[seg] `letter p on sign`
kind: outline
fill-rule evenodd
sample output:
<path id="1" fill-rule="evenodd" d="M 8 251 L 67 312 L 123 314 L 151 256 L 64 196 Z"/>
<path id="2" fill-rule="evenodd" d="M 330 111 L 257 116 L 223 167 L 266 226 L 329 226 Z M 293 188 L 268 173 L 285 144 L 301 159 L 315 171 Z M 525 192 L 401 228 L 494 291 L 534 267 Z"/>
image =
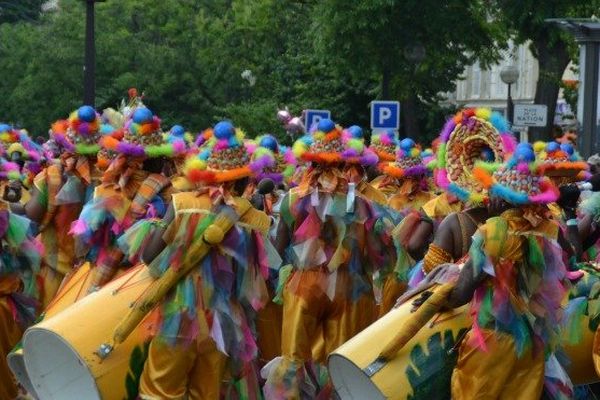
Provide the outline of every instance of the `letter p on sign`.
<path id="1" fill-rule="evenodd" d="M 400 123 L 400 104 L 396 101 L 373 101 L 371 104 L 371 129 L 387 129 L 398 130 Z"/>

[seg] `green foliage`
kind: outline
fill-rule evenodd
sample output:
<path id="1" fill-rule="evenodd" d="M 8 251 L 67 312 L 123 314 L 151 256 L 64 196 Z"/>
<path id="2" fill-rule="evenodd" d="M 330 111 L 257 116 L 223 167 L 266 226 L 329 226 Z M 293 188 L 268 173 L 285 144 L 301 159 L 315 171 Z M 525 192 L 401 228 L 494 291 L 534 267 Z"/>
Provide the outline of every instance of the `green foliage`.
<path id="1" fill-rule="evenodd" d="M 42 5 L 47 1 L 44 0 L 2 0 L 0 3 L 0 24 L 5 23 L 13 23 L 23 21 L 35 22 L 40 17 Z"/>
<path id="2" fill-rule="evenodd" d="M 250 135 L 271 132 L 287 143 L 292 142 L 275 117 L 278 108 L 286 106 L 297 116 L 305 108 L 329 108 L 334 118 L 343 125 L 356 124 L 368 127 L 369 103 L 380 95 L 383 69 L 388 71 L 392 98 L 401 99 L 415 95 L 419 123 L 426 136 L 437 133 L 446 111 L 429 105 L 437 103 L 439 93 L 453 88 L 453 82 L 476 56 L 485 63 L 494 59 L 504 39 L 495 23 L 488 23 L 489 17 L 482 1 L 451 0 L 442 4 L 434 0 L 414 1 L 384 0 L 345 2 L 340 0 L 312 1 L 282 0 L 209 0 L 200 2 L 189 0 L 109 0 L 96 4 L 97 108 L 116 107 L 131 86 L 145 93 L 144 101 L 161 116 L 165 129 L 178 122 L 191 131 L 200 131 L 223 117 L 231 119 Z M 0 69 L 4 76 L 0 83 L 0 120 L 26 126 L 33 135 L 45 134 L 51 121 L 64 117 L 81 103 L 84 47 L 85 7 L 81 0 L 60 0 L 58 11 L 43 13 L 38 23 L 20 22 L 0 25 Z M 424 49 L 426 55 L 417 63 L 411 58 L 416 49 Z M 252 85 L 241 74 L 251 70 L 257 81 Z"/>

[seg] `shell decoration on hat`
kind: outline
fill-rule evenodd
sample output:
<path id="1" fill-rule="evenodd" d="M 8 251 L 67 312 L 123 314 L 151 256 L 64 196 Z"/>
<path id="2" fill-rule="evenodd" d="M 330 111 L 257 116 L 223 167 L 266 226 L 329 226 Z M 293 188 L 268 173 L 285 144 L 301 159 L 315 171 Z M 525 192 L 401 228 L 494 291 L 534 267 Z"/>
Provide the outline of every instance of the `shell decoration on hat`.
<path id="1" fill-rule="evenodd" d="M 551 177 L 556 183 L 563 184 L 585 180 L 589 177 L 589 166 L 581 157 L 571 143 L 560 143 L 552 141 L 546 144 L 543 152 L 538 155 L 541 172 L 547 176 Z"/>
<path id="2" fill-rule="evenodd" d="M 370 149 L 378 155 L 380 162 L 392 162 L 396 160 L 396 150 L 398 145 L 398 141 L 396 137 L 396 133 L 392 130 L 385 130 L 387 131 L 372 132 Z"/>
<path id="3" fill-rule="evenodd" d="M 510 159 L 501 165 L 478 162 L 473 172 L 474 176 L 488 192 L 489 196 L 500 198 L 514 205 L 546 204 L 556 201 L 559 195 L 557 187 L 544 175 L 539 163 L 536 162 L 534 148 L 528 143 L 520 143 Z"/>
<path id="4" fill-rule="evenodd" d="M 364 166 L 375 165 L 378 161 L 377 155 L 366 147 L 362 133 L 362 129 L 348 129 L 344 130 L 329 119 L 322 119 L 317 125 L 315 130 L 297 140 L 294 144 L 292 149 L 296 157 L 301 160 L 321 164 L 338 164 L 342 163 L 353 164 L 359 164 Z"/>
<path id="5" fill-rule="evenodd" d="M 106 136 L 102 138 L 101 143 L 104 148 L 129 156 L 142 158 L 173 157 L 185 153 L 186 149 L 184 143 L 179 141 L 168 143 L 165 139 L 160 125 L 161 121 L 151 110 L 144 106 L 140 106 L 131 113 L 131 118 L 125 122 L 123 139 L 119 141 L 111 136 Z"/>
<path id="6" fill-rule="evenodd" d="M 272 159 L 272 166 L 267 166 L 258 174 L 257 179 L 260 180 L 268 178 L 277 184 L 284 182 L 288 182 L 294 174 L 296 168 L 297 162 L 291 148 L 279 144 L 277 140 L 273 135 L 266 134 L 257 137 L 254 141 L 247 142 L 246 147 L 251 155 L 251 160 L 256 161 L 265 157 Z"/>
<path id="7" fill-rule="evenodd" d="M 440 134 L 436 160 L 429 164 L 434 168 L 434 178 L 437 186 L 452 193 L 462 201 L 477 204 L 482 203 L 486 196 L 486 189 L 478 180 L 474 179 L 472 171 L 476 163 L 480 161 L 495 163 L 501 163 L 508 159 L 515 148 L 516 142 L 507 122 L 503 116 L 486 108 L 471 108 L 460 111 L 452 118 L 448 120 Z"/>
<path id="8" fill-rule="evenodd" d="M 100 148 L 98 143 L 101 137 L 100 128 L 101 122 L 98 114 L 94 108 L 90 106 L 83 106 L 71 113 L 67 121 L 60 120 L 54 123 L 51 128 L 51 133 L 52 137 L 59 146 L 67 152 L 72 154 L 91 155 L 96 155 Z"/>
<path id="9" fill-rule="evenodd" d="M 257 176 L 266 168 L 272 168 L 275 164 L 274 158 L 264 155 L 252 161 L 244 142 L 245 134 L 240 130 L 235 128 L 230 121 L 221 121 L 214 126 L 211 136 L 201 148 L 198 155 L 188 158 L 183 172 L 191 182 L 196 183 L 215 184 L 238 180 L 246 177 Z"/>
<path id="10" fill-rule="evenodd" d="M 396 155 L 396 161 L 392 163 L 384 163 L 380 164 L 381 171 L 385 174 L 399 179 L 406 178 L 418 178 L 426 176 L 428 172 L 427 168 L 423 163 L 421 155 L 421 150 L 413 140 L 409 138 L 404 138 L 400 143 Z"/>

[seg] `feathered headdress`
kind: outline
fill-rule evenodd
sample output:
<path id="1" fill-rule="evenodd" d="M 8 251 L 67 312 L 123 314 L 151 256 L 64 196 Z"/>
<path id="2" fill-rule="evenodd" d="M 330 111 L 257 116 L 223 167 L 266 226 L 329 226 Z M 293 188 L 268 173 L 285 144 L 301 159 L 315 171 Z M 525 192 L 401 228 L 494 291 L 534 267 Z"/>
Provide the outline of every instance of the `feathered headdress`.
<path id="1" fill-rule="evenodd" d="M 131 113 L 131 118 L 125 122 L 123 139 L 121 141 L 117 140 L 111 136 L 106 136 L 102 138 L 101 143 L 104 148 L 114 151 L 118 153 L 134 157 L 146 158 L 163 157 L 173 157 L 186 152 L 185 143 L 181 142 L 168 143 L 164 138 L 160 125 L 160 119 L 155 115 L 146 106 L 140 106 Z"/>
<path id="2" fill-rule="evenodd" d="M 380 132 L 373 132 L 371 138 L 371 142 L 370 149 L 376 153 L 380 161 L 385 162 L 392 162 L 396 160 L 396 151 L 398 143 L 395 132 L 391 130 L 388 130 Z"/>
<path id="3" fill-rule="evenodd" d="M 503 164 L 490 164 L 478 162 L 473 172 L 475 177 L 488 192 L 490 196 L 501 198 L 513 205 L 546 204 L 556 201 L 559 195 L 558 189 L 549 179 L 544 176 L 539 164 L 535 162 L 535 154 L 532 146 L 528 143 L 520 143 L 509 161 Z"/>
<path id="4" fill-rule="evenodd" d="M 478 161 L 497 163 L 505 161 L 514 150 L 517 142 L 509 129 L 508 122 L 498 113 L 485 108 L 466 109 L 459 112 L 446 123 L 440 135 L 436 160 L 430 164 L 435 168 L 434 176 L 435 182 L 439 187 L 452 193 L 464 202 L 481 203 L 485 197 L 485 187 L 472 176 L 473 168 Z"/>
<path id="5" fill-rule="evenodd" d="M 295 142 L 293 148 L 294 155 L 298 158 L 308 162 L 314 162 L 320 164 L 336 164 L 340 163 L 355 164 L 359 164 L 364 166 L 375 165 L 378 161 L 377 155 L 366 147 L 364 141 L 361 129 L 350 129 L 344 130 L 329 119 L 322 119 L 318 124 L 315 131 L 302 137 Z"/>
<path id="6" fill-rule="evenodd" d="M 184 172 L 189 180 L 194 183 L 220 183 L 237 180 L 254 175 L 258 176 L 264 168 L 274 166 L 274 158 L 266 156 L 257 159 L 251 162 L 250 156 L 244 142 L 244 135 L 242 131 L 237 129 L 228 121 L 221 121 L 214 126 L 211 137 L 201 148 L 199 154 L 189 158 L 185 164 Z"/>
<path id="7" fill-rule="evenodd" d="M 251 155 L 251 160 L 254 162 L 266 157 L 272 159 L 273 167 L 267 167 L 257 176 L 258 180 L 269 178 L 278 184 L 287 181 L 291 178 L 295 171 L 297 163 L 292 150 L 288 147 L 279 144 L 274 136 L 267 134 L 258 137 L 252 142 L 246 144 L 246 147 Z"/>
<path id="8" fill-rule="evenodd" d="M 421 152 L 419 148 L 413 140 L 409 138 L 405 138 L 400 143 L 396 156 L 396 161 L 393 163 L 384 163 L 380 164 L 380 168 L 383 173 L 398 178 L 406 178 L 410 177 L 417 178 L 427 176 L 428 170 L 424 164 L 421 156 Z"/>
<path id="9" fill-rule="evenodd" d="M 587 178 L 589 166 L 580 156 L 575 150 L 573 146 L 569 143 L 560 144 L 556 142 L 550 142 L 546 144 L 544 151 L 539 153 L 539 157 L 540 163 L 539 168 L 542 173 L 561 184 L 569 183 L 584 180 Z"/>
<path id="10" fill-rule="evenodd" d="M 100 148 L 98 142 L 101 136 L 100 131 L 100 120 L 99 116 L 92 106 L 83 106 L 71 113 L 67 121 L 62 120 L 54 123 L 51 128 L 51 132 L 52 137 L 58 145 L 68 153 L 86 155 L 96 155 Z"/>

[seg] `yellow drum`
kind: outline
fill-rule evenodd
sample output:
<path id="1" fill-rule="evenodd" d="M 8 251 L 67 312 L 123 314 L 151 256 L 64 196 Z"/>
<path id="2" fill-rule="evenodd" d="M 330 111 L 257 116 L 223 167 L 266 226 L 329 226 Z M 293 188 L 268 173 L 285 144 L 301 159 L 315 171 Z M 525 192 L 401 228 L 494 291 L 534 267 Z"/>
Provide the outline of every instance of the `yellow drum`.
<path id="1" fill-rule="evenodd" d="M 393 335 L 407 322 L 413 308 L 412 302 L 421 295 L 416 296 L 390 312 L 336 350 L 328 359 L 328 369 L 334 386 L 341 399 L 417 399 L 450 398 L 450 378 L 457 359 L 457 353 L 460 341 L 471 325 L 468 313 L 468 305 L 454 310 L 435 314 L 423 328 L 397 353 L 396 357 L 388 361 L 378 360 L 378 355 L 388 345 Z M 589 327 L 589 317 L 585 316 L 581 321 L 583 338 L 577 345 L 563 347 L 571 363 L 567 370 L 572 381 L 576 385 L 596 382 L 600 380 L 594 369 L 594 362 L 592 358 L 592 345 L 594 341 L 594 333 Z"/>
<path id="2" fill-rule="evenodd" d="M 436 314 L 398 353 L 396 357 L 387 362 L 378 362 L 377 357 L 411 314 L 413 307 L 411 299 L 398 308 L 394 309 L 332 353 L 328 359 L 328 368 L 334 387 L 341 399 L 399 399 L 420 398 L 424 399 L 449 398 L 451 373 L 457 358 L 458 344 L 470 325 L 466 306 L 459 309 Z"/>
<path id="3" fill-rule="evenodd" d="M 144 264 L 135 267 L 119 278 L 109 283 L 98 291 L 88 295 L 71 306 L 28 329 L 25 333 L 23 343 L 26 356 L 25 363 L 32 383 L 41 399 L 63 399 L 100 400 L 123 399 L 136 398 L 138 379 L 145 360 L 146 349 L 143 335 L 139 327 L 118 347 L 105 360 L 96 355 L 103 341 L 112 337 L 113 330 L 129 310 L 131 304 L 143 294 L 153 280 Z"/>
<path id="4" fill-rule="evenodd" d="M 89 263 L 85 263 L 69 274 L 65 279 L 52 302 L 48 306 L 43 314 L 42 318 L 48 318 L 58 313 L 86 295 L 91 284 L 91 268 Z M 20 343 L 7 357 L 9 367 L 17 380 L 27 391 L 31 395 L 37 398 L 33 385 L 32 385 L 25 367 L 24 354 L 22 343 Z"/>

